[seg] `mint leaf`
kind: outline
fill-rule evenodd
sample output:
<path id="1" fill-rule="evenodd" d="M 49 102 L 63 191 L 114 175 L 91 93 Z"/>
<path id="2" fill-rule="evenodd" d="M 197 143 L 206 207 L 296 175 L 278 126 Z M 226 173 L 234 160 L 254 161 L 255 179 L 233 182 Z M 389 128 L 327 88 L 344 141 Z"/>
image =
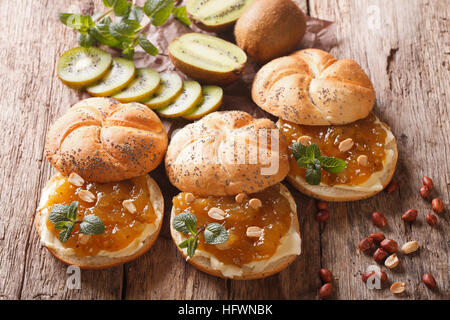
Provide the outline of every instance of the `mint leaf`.
<path id="1" fill-rule="evenodd" d="M 110 47 L 121 48 L 121 42 L 113 37 L 110 32 L 110 25 L 112 21 L 110 17 L 106 17 L 104 18 L 98 22 L 96 24 L 93 28 L 91 28 L 90 32 L 95 39 L 100 43 Z"/>
<path id="2" fill-rule="evenodd" d="M 306 147 L 306 156 L 311 159 L 315 159 L 320 157 L 321 155 L 320 149 L 317 144 L 311 144 Z"/>
<path id="3" fill-rule="evenodd" d="M 157 55 L 158 53 L 158 49 L 147 39 L 145 35 L 141 34 L 140 34 L 137 39 L 138 43 L 144 50 L 144 51 L 153 56 Z"/>
<path id="4" fill-rule="evenodd" d="M 321 178 L 321 168 L 329 172 L 333 173 L 337 173 L 341 172 L 345 169 L 347 164 L 344 160 L 332 157 L 321 156 L 321 152 L 319 146 L 316 144 L 312 144 L 305 146 L 297 142 L 294 142 L 291 147 L 295 159 L 300 167 L 307 169 L 305 178 L 306 182 L 312 185 L 316 185 L 320 184 Z"/>
<path id="5" fill-rule="evenodd" d="M 48 220 L 54 224 L 55 224 L 61 221 L 69 221 L 71 220 L 69 214 L 69 205 L 57 204 L 55 204 L 52 208 L 52 209 L 48 217 Z"/>
<path id="6" fill-rule="evenodd" d="M 178 6 L 180 7 L 175 7 L 172 12 L 176 19 L 188 26 L 192 25 L 191 24 L 191 22 L 187 14 L 186 7 L 184 6 Z"/>
<path id="7" fill-rule="evenodd" d="M 194 255 L 198 245 L 198 236 L 195 237 L 191 238 L 190 237 L 187 247 L 187 252 L 188 256 L 192 258 Z"/>
<path id="8" fill-rule="evenodd" d="M 70 236 L 73 232 L 75 227 L 75 223 L 73 222 L 68 222 L 65 229 L 64 229 L 59 233 L 58 237 L 60 241 L 64 243 L 65 242 L 69 239 Z"/>
<path id="9" fill-rule="evenodd" d="M 309 168 L 307 167 L 311 164 L 313 164 L 313 159 L 307 158 L 309 157 L 304 156 L 297 160 L 298 165 L 303 168 Z"/>
<path id="10" fill-rule="evenodd" d="M 138 6 L 133 6 L 130 11 L 128 17 L 129 20 L 135 20 L 139 22 L 142 20 L 144 13 L 142 8 Z"/>
<path id="11" fill-rule="evenodd" d="M 105 7 L 111 8 L 114 4 L 115 0 L 103 0 L 103 3 Z"/>
<path id="12" fill-rule="evenodd" d="M 91 34 L 86 34 L 80 33 L 78 36 L 78 43 L 83 47 L 88 48 L 92 46 L 96 43 L 96 38 Z"/>
<path id="13" fill-rule="evenodd" d="M 77 201 L 73 201 L 68 207 L 68 216 L 70 220 L 75 221 L 77 217 L 78 211 L 78 206 L 79 202 Z"/>
<path id="14" fill-rule="evenodd" d="M 162 7 L 164 7 L 165 3 L 166 3 L 170 0 L 147 0 L 144 5 L 144 13 L 149 17 L 150 17 L 155 13 Z"/>
<path id="15" fill-rule="evenodd" d="M 175 216 L 172 223 L 173 228 L 178 231 L 185 234 L 191 233 L 196 235 L 197 231 L 196 227 L 197 219 L 194 214 L 193 214 L 189 212 L 184 212 Z"/>
<path id="16" fill-rule="evenodd" d="M 111 23 L 109 27 L 110 33 L 114 38 L 120 41 L 128 43 L 131 43 L 135 38 L 137 30 L 141 27 L 139 23 L 135 20 L 123 20 L 119 22 L 115 22 Z"/>
<path id="17" fill-rule="evenodd" d="M 60 21 L 67 26 L 73 29 L 77 30 L 82 33 L 87 34 L 90 28 L 94 26 L 94 23 L 91 17 L 92 16 L 86 15 L 76 14 L 64 13 L 60 13 L 59 16 Z"/>
<path id="18" fill-rule="evenodd" d="M 130 8 L 129 4 L 127 0 L 115 0 L 113 6 L 114 14 L 119 17 L 127 15 L 127 12 L 128 14 Z"/>
<path id="19" fill-rule="evenodd" d="M 298 142 L 294 142 L 291 147 L 294 157 L 297 161 L 301 158 L 306 156 L 306 151 L 307 147 L 304 145 Z"/>
<path id="20" fill-rule="evenodd" d="M 66 229 L 68 226 L 68 225 L 72 223 L 71 221 L 59 221 L 55 223 L 54 224 L 55 229 L 60 230 Z"/>
<path id="21" fill-rule="evenodd" d="M 308 184 L 313 185 L 319 185 L 321 181 L 321 169 L 313 168 L 309 168 L 306 170 L 306 174 L 305 179 Z"/>
<path id="22" fill-rule="evenodd" d="M 134 56 L 135 52 L 134 47 L 130 46 L 126 48 L 122 51 L 122 57 L 126 59 L 132 60 Z"/>
<path id="23" fill-rule="evenodd" d="M 100 218 L 97 216 L 92 214 L 90 215 L 86 215 L 80 225 L 81 234 L 82 233 L 88 235 L 97 235 L 102 234 L 105 232 L 105 228 L 104 224 Z"/>
<path id="24" fill-rule="evenodd" d="M 178 245 L 180 249 L 181 248 L 187 248 L 189 243 L 190 242 L 192 238 L 189 238 L 185 240 Z"/>
<path id="25" fill-rule="evenodd" d="M 211 244 L 218 244 L 226 242 L 228 239 L 228 233 L 224 226 L 220 224 L 216 223 L 211 223 L 205 228 L 204 233 L 204 238 L 206 243 Z"/>
<path id="26" fill-rule="evenodd" d="M 327 171 L 333 173 L 338 173 L 343 171 L 346 167 L 347 163 L 343 160 L 338 158 L 332 157 L 323 156 L 319 158 L 319 160 L 322 168 Z"/>
<path id="27" fill-rule="evenodd" d="M 70 13 L 59 13 L 58 18 L 59 16 L 59 20 L 64 24 L 67 25 L 67 22 L 69 18 L 74 14 Z"/>
<path id="28" fill-rule="evenodd" d="M 170 16 L 174 7 L 174 3 L 173 0 L 147 0 L 144 6 L 144 11 L 146 15 L 150 18 L 152 25 L 159 26 L 165 23 Z"/>

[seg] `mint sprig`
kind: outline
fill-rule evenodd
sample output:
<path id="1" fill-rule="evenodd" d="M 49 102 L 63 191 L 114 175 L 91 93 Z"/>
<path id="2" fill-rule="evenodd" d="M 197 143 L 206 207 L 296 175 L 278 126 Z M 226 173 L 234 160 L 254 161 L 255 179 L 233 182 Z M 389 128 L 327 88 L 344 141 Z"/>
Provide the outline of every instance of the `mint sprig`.
<path id="1" fill-rule="evenodd" d="M 193 213 L 189 212 L 184 212 L 177 215 L 173 220 L 172 225 L 174 229 L 181 233 L 190 235 L 191 236 L 179 244 L 179 247 L 183 249 L 186 248 L 188 256 L 191 258 L 193 257 L 198 246 L 198 242 L 199 236 L 203 231 L 204 237 L 206 243 L 215 245 L 216 244 L 225 243 L 228 239 L 228 233 L 224 226 L 220 224 L 216 223 L 211 223 L 206 226 L 197 227 L 197 218 Z"/>
<path id="2" fill-rule="evenodd" d="M 344 160 L 334 157 L 322 156 L 320 149 L 317 144 L 311 144 L 307 146 L 295 141 L 291 147 L 294 157 L 297 162 L 299 166 L 306 169 L 306 174 L 305 179 L 308 184 L 315 185 L 319 185 L 321 181 L 321 169 L 333 173 L 337 173 L 341 172 L 345 169 L 347 164 Z"/>
<path id="3" fill-rule="evenodd" d="M 103 234 L 105 230 L 105 226 L 101 219 L 97 216 L 92 214 L 90 215 L 86 215 L 82 221 L 77 220 L 78 210 L 78 201 L 74 201 L 69 205 L 59 204 L 55 204 L 52 209 L 48 217 L 49 221 L 52 222 L 57 230 L 61 230 L 58 236 L 59 240 L 64 243 L 68 240 L 70 236 L 73 232 L 75 228 L 76 224 L 80 224 L 80 233 L 88 235 L 96 235 Z"/>
<path id="4" fill-rule="evenodd" d="M 147 0 L 143 7 L 136 5 L 132 2 L 127 0 L 103 0 L 103 4 L 108 8 L 105 12 L 91 16 L 78 14 L 66 13 L 60 13 L 59 18 L 61 22 L 70 28 L 77 30 L 79 32 L 78 41 L 81 46 L 88 47 L 100 44 L 122 50 L 122 56 L 129 59 L 133 58 L 136 46 L 140 46 L 145 52 L 153 56 L 158 55 L 158 48 L 150 42 L 143 31 L 148 25 L 161 26 L 168 20 L 171 15 L 184 24 L 188 26 L 191 24 L 184 6 L 174 6 L 174 0 Z M 150 20 L 144 27 L 140 24 L 145 13 Z M 114 15 L 115 19 L 110 18 Z"/>

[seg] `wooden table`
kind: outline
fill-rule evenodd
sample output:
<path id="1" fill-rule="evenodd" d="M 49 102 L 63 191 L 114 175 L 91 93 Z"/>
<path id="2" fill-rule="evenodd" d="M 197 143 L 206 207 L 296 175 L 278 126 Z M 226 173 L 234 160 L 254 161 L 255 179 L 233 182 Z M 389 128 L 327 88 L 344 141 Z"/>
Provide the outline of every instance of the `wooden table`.
<path id="1" fill-rule="evenodd" d="M 55 63 L 62 52 L 76 43 L 75 34 L 57 21 L 57 13 L 80 7 L 87 13 L 101 7 L 101 1 L 62 0 L 56 1 L 33 0 L 29 1 L 0 0 L 1 49 L 0 72 L 2 83 L 0 129 L 0 297 L 6 299 L 317 299 L 320 285 L 318 271 L 322 266 L 333 271 L 335 291 L 331 297 L 337 299 L 449 299 L 449 217 L 448 212 L 450 175 L 449 168 L 449 103 L 450 97 L 449 76 L 449 1 L 373 0 L 299 0 L 304 10 L 314 17 L 335 21 L 338 44 L 331 52 L 338 57 L 355 58 L 369 74 L 377 93 L 376 114 L 390 125 L 398 140 L 399 160 L 394 178 L 400 185 L 399 191 L 389 195 L 384 192 L 368 200 L 330 205 L 331 219 L 321 227 L 314 219 L 315 209 L 314 200 L 295 192 L 303 240 L 303 253 L 287 270 L 264 280 L 250 281 L 222 280 L 197 271 L 181 258 L 170 238 L 167 218 L 157 243 L 147 254 L 129 264 L 101 271 L 82 271 L 81 291 L 66 289 L 67 268 L 41 246 L 33 225 L 33 218 L 42 188 L 53 171 L 44 156 L 44 141 L 49 125 L 69 108 L 70 102 L 77 98 L 77 92 L 66 87 L 56 78 Z M 370 216 L 374 209 L 385 214 L 389 222 L 384 234 L 402 243 L 416 239 L 422 247 L 416 254 L 400 257 L 402 265 L 393 271 L 387 270 L 389 282 L 404 281 L 407 286 L 406 293 L 400 296 L 392 295 L 386 285 L 383 290 L 368 290 L 361 280 L 361 273 L 374 262 L 370 256 L 358 252 L 357 245 L 361 239 L 378 229 L 372 224 Z M 439 195 L 447 206 L 447 211 L 438 217 L 438 225 L 432 229 L 425 221 L 425 215 L 431 211 L 431 205 L 419 196 L 418 192 L 423 174 L 432 177 L 436 186 L 433 194 Z M 440 289 L 433 291 L 427 289 L 421 281 L 422 273 L 433 273 Z M 419 211 L 418 221 L 410 225 L 400 219 L 402 213 L 411 207 Z"/>

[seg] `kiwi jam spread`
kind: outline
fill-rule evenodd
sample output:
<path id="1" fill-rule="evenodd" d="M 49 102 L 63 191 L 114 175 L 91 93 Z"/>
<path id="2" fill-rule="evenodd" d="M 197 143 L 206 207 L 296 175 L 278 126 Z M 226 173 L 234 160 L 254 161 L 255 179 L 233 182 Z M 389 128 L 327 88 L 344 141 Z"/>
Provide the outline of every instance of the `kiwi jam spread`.
<path id="1" fill-rule="evenodd" d="M 280 129 L 290 145 L 300 137 L 307 136 L 311 138 L 310 142 L 318 145 L 323 155 L 339 158 L 347 162 L 347 168 L 343 171 L 339 173 L 332 173 L 322 170 L 322 183 L 331 186 L 338 184 L 351 185 L 358 185 L 367 181 L 372 174 L 383 169 L 383 161 L 385 158 L 385 141 L 387 133 L 381 124 L 372 113 L 367 118 L 345 125 L 315 126 L 300 125 L 286 121 L 280 119 Z M 306 169 L 300 167 L 295 160 L 291 152 L 290 159 L 290 173 L 298 176 L 305 177 Z M 342 152 L 338 149 L 341 142 L 349 138 L 353 139 L 354 145 L 350 150 Z M 366 156 L 368 161 L 366 165 L 361 165 L 358 161 L 359 156 Z"/>
<path id="2" fill-rule="evenodd" d="M 197 226 L 205 226 L 210 223 L 216 222 L 224 225 L 230 235 L 227 242 L 217 245 L 206 244 L 201 232 L 198 244 L 199 249 L 212 255 L 221 262 L 227 265 L 234 265 L 240 267 L 251 262 L 268 259 L 274 255 L 282 239 L 289 231 L 291 224 L 291 208 L 288 199 L 281 194 L 280 184 L 268 188 L 261 192 L 250 195 L 244 203 L 238 204 L 233 196 L 215 197 L 211 196 L 204 198 L 196 197 L 194 201 L 187 203 L 186 198 L 187 193 L 181 193 L 172 199 L 175 215 L 185 212 L 191 212 L 197 217 Z M 211 208 L 219 208 L 225 212 L 225 219 L 220 221 L 211 218 L 208 213 Z M 253 226 L 261 228 L 263 231 L 260 237 L 247 237 L 247 228 Z M 254 208 L 249 205 L 249 200 L 254 198 L 259 199 L 263 205 L 258 208 Z"/>
<path id="3" fill-rule="evenodd" d="M 73 249 L 78 256 L 95 256 L 102 250 L 113 252 L 126 248 L 132 241 L 141 235 L 147 225 L 153 223 L 157 217 L 150 202 L 146 175 L 118 182 L 101 184 L 85 182 L 83 186 L 79 187 L 71 184 L 65 176 L 59 174 L 56 178 L 57 188 L 50 196 L 45 206 L 50 211 L 54 204 L 69 204 L 75 201 L 79 201 L 77 220 L 82 220 L 84 215 L 95 214 L 102 220 L 105 226 L 105 232 L 100 235 L 81 235 L 79 224 L 77 224 L 74 231 L 67 241 L 60 244 L 65 247 Z M 82 190 L 87 190 L 95 195 L 96 201 L 89 203 L 81 200 L 77 193 Z M 136 212 L 132 213 L 125 209 L 122 202 L 130 199 L 136 208 Z M 47 218 L 47 229 L 57 238 L 59 232 Z"/>

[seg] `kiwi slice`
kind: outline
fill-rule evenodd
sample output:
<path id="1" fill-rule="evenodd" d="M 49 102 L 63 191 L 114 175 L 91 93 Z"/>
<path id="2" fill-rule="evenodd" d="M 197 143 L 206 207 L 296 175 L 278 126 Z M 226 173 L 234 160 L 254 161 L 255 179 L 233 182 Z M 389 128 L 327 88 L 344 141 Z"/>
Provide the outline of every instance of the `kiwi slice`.
<path id="1" fill-rule="evenodd" d="M 121 58 L 113 58 L 112 66 L 103 78 L 98 82 L 94 84 L 87 87 L 86 91 L 93 96 L 109 96 L 121 90 L 130 84 L 130 82 L 134 79 L 135 73 L 135 66 L 133 61 L 127 59 Z"/>
<path id="2" fill-rule="evenodd" d="M 95 47 L 85 48 L 81 47 L 77 47 L 64 52 L 59 59 L 57 66 L 57 74 L 63 83 L 73 87 L 79 88 L 94 83 L 103 77 L 108 71 L 112 62 L 112 56 L 107 52 Z"/>
<path id="3" fill-rule="evenodd" d="M 235 45 L 231 43 L 216 37 L 199 33 L 187 33 L 171 42 L 168 49 L 171 60 L 177 68 L 192 78 L 207 84 L 226 84 L 235 80 L 241 73 L 247 60 L 245 52 Z"/>
<path id="4" fill-rule="evenodd" d="M 200 28 L 207 31 L 212 31 L 216 32 L 225 30 L 232 26 L 233 24 L 241 15 L 248 6 L 256 0 L 188 0 L 186 6 L 187 12 L 193 22 Z"/>
<path id="5" fill-rule="evenodd" d="M 194 108 L 199 104 L 202 98 L 202 94 L 201 87 L 199 83 L 195 81 L 185 81 L 182 93 L 177 97 L 177 99 L 166 107 L 158 110 L 159 114 L 166 117 L 178 117 L 190 112 Z"/>
<path id="6" fill-rule="evenodd" d="M 189 113 L 184 115 L 183 118 L 190 120 L 195 120 L 200 118 L 207 114 L 217 110 L 220 106 L 222 101 L 223 95 L 223 91 L 221 87 L 210 85 L 202 86 L 202 91 L 203 101 L 199 104 Z"/>
<path id="7" fill-rule="evenodd" d="M 150 68 L 140 68 L 136 69 L 136 73 L 135 77 L 131 83 L 122 91 L 112 96 L 112 97 L 121 102 L 136 102 L 141 101 L 149 97 L 158 89 L 160 82 L 160 77 L 158 73 L 154 70 Z"/>
<path id="8" fill-rule="evenodd" d="M 166 73 L 161 75 L 161 81 L 160 85 L 152 97 L 142 102 L 152 109 L 158 109 L 163 108 L 167 106 L 182 92 L 183 88 L 183 82 L 181 78 L 178 74 L 174 73 Z"/>

